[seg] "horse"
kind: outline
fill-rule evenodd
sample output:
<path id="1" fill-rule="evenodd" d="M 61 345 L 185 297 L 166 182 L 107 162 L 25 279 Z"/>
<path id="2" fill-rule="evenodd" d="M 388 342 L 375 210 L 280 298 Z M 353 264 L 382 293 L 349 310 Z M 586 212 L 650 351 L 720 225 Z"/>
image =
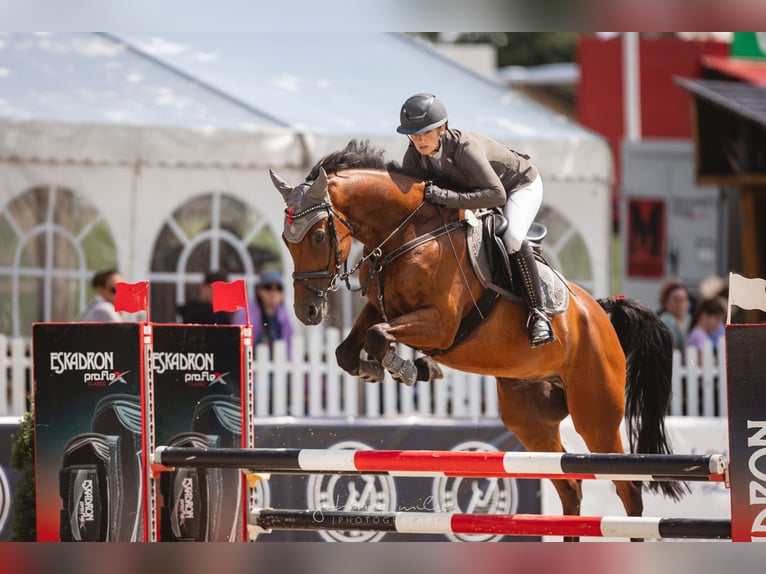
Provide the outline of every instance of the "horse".
<path id="1" fill-rule="evenodd" d="M 325 155 L 310 171 L 305 181 L 293 187 L 270 169 L 271 179 L 286 203 L 283 237 L 293 261 L 294 311 L 305 325 L 319 325 L 327 314 L 327 293 L 349 284 L 348 277 L 357 271 L 366 300 L 348 335 L 336 349 L 336 362 L 348 373 L 369 380 L 381 380 L 383 367 L 396 378 L 429 381 L 441 377 L 440 365 L 496 378 L 501 420 L 527 451 L 564 453 L 559 425 L 568 414 L 591 453 L 625 453 L 619 425 L 625 420 L 631 453 L 671 454 L 664 421 L 671 394 L 672 347 L 669 332 L 653 310 L 630 298 L 594 299 L 584 288 L 566 280 L 571 297 L 565 311 L 552 317 L 556 341 L 531 349 L 524 329 L 528 311 L 523 305 L 502 298 L 471 334 L 454 344 L 461 322 L 485 291 L 469 263 L 463 211 L 424 203 L 424 180 L 385 159 L 382 150 L 352 139 L 345 149 Z M 581 480 L 570 479 L 552 480 L 566 515 L 579 515 L 582 497 Z M 616 490 L 628 516 L 643 515 L 642 482 L 615 480 Z M 677 501 L 687 491 L 683 482 L 652 482 L 648 487 Z M 353 238 L 364 246 L 363 257 L 349 271 L 348 260 Z M 398 342 L 424 353 L 414 363 L 396 354 Z"/>

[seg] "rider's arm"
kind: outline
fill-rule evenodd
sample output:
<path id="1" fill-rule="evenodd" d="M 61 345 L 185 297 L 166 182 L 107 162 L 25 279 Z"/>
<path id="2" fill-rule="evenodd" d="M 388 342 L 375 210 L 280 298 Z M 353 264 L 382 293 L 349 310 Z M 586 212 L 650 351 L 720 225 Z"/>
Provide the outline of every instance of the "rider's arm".
<path id="1" fill-rule="evenodd" d="M 477 143 L 469 142 L 463 145 L 456 155 L 456 162 L 459 168 L 471 183 L 471 189 L 461 192 L 448 191 L 446 207 L 469 209 L 501 207 L 506 203 L 507 195 L 500 179 L 491 166 L 481 146 Z"/>

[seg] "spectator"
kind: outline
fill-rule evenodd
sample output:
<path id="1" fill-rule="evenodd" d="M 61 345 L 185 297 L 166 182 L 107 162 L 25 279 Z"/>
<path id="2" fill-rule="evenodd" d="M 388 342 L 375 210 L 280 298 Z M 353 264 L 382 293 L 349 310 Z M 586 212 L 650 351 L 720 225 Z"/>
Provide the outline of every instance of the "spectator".
<path id="1" fill-rule="evenodd" d="M 198 296 L 184 305 L 177 307 L 183 322 L 189 324 L 231 324 L 231 319 L 230 313 L 221 311 L 214 313 L 212 303 L 212 283 L 219 281 L 227 282 L 227 273 L 215 271 L 206 274 L 203 283 L 199 288 Z"/>
<path id="2" fill-rule="evenodd" d="M 701 352 L 705 341 L 709 340 L 713 343 L 713 347 L 717 352 L 717 347 L 718 339 L 712 339 L 723 325 L 726 313 L 726 309 L 720 297 L 713 297 L 702 301 L 695 311 L 691 324 L 691 330 L 686 341 L 686 347 L 695 347 Z"/>
<path id="3" fill-rule="evenodd" d="M 114 304 L 116 289 L 114 284 L 125 281 L 120 273 L 115 269 L 110 269 L 101 271 L 95 273 L 92 279 L 91 284 L 96 294 L 90 304 L 85 307 L 75 320 L 77 322 L 122 322 L 123 318 L 119 313 L 115 311 Z"/>
<path id="4" fill-rule="evenodd" d="M 725 309 L 728 309 L 728 280 L 723 278 L 716 274 L 711 274 L 701 281 L 699 285 L 699 291 L 700 295 L 703 300 L 718 297 L 721 301 Z M 716 331 L 710 335 L 716 347 L 719 339 L 724 336 L 725 330 L 725 317 Z M 733 315 L 737 314 L 739 310 L 735 310 Z"/>
<path id="5" fill-rule="evenodd" d="M 660 293 L 660 299 L 661 307 L 659 318 L 664 322 L 671 332 L 673 344 L 673 348 L 683 351 L 685 348 L 685 342 L 691 320 L 690 309 L 690 298 L 688 290 L 682 282 L 675 280 L 667 281 L 661 288 Z"/>
<path id="6" fill-rule="evenodd" d="M 291 341 L 294 330 L 289 312 L 284 304 L 283 282 L 281 274 L 277 271 L 268 270 L 261 273 L 255 288 L 255 297 L 250 299 L 248 303 L 250 318 L 253 330 L 253 341 L 255 345 L 266 343 L 271 349 L 275 340 L 285 340 L 287 347 L 288 358 L 291 354 Z M 232 324 L 245 324 L 245 310 L 237 310 L 232 317 Z"/>

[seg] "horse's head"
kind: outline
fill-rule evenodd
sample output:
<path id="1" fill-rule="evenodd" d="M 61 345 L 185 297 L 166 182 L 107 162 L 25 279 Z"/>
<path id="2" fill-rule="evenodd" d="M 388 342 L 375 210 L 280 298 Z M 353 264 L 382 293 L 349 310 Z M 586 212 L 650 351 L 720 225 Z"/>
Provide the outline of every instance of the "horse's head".
<path id="1" fill-rule="evenodd" d="M 305 325 L 317 325 L 323 320 L 327 311 L 327 293 L 340 287 L 342 278 L 340 271 L 348 256 L 351 246 L 351 229 L 349 224 L 333 207 L 330 201 L 328 178 L 325 170 L 320 168 L 318 178 L 292 187 L 270 170 L 272 182 L 283 197 L 287 206 L 284 221 L 283 238 L 292 256 L 294 267 L 293 279 L 295 288 L 294 307 L 296 315 Z"/>

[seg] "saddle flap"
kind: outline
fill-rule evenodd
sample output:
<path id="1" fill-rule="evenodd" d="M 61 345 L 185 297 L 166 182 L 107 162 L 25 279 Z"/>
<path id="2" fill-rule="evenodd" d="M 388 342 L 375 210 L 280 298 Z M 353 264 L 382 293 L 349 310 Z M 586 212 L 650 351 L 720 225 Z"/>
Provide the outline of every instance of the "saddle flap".
<path id="1" fill-rule="evenodd" d="M 514 288 L 512 280 L 503 279 L 504 266 L 508 264 L 508 256 L 501 238 L 495 233 L 497 220 L 493 211 L 476 214 L 482 225 L 468 226 L 466 235 L 469 257 L 475 273 L 485 289 L 496 291 L 504 298 L 520 305 L 526 305 L 522 295 Z M 540 256 L 539 242 L 547 235 L 547 229 L 543 224 L 533 223 L 527 240 L 533 243 L 533 248 L 538 256 L 538 266 L 543 290 L 543 308 L 547 314 L 559 314 L 566 310 L 569 300 L 569 291 L 564 281 Z"/>

